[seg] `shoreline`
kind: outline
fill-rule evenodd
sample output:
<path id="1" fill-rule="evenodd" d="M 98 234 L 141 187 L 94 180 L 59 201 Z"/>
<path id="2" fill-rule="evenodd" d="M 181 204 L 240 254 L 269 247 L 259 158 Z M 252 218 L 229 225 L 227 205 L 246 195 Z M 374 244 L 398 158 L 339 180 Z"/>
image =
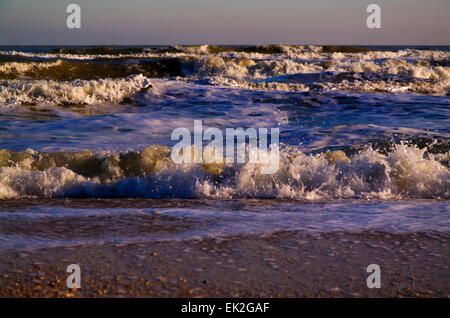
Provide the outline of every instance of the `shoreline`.
<path id="1" fill-rule="evenodd" d="M 0 259 L 0 297 L 227 297 L 438 297 L 449 297 L 450 281 L 448 270 L 449 251 L 448 247 L 449 235 L 441 233 L 419 233 L 413 232 L 398 234 L 379 232 L 331 232 L 319 234 L 304 234 L 292 231 L 286 231 L 265 235 L 234 236 L 224 239 L 205 239 L 125 244 L 112 244 L 46 248 L 26 251 L 22 250 L 2 251 Z M 67 289 L 66 282 L 67 276 L 66 267 L 71 264 L 79 264 L 81 268 L 81 289 Z M 379 264 L 381 268 L 381 289 L 369 289 L 366 285 L 366 280 L 370 273 L 366 273 L 366 267 L 370 264 Z"/>

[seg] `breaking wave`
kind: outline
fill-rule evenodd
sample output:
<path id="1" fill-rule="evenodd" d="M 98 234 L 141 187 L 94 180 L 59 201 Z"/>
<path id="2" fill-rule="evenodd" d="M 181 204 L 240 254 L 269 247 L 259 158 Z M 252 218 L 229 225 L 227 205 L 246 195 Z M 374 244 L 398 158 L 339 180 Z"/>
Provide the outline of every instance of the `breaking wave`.
<path id="1" fill-rule="evenodd" d="M 439 94 L 446 95 L 450 93 L 450 67 L 441 65 L 448 65 L 446 60 L 438 61 L 416 60 L 412 62 L 403 60 L 366 61 L 362 60 L 299 61 L 288 59 L 264 60 L 259 61 L 245 58 L 234 60 L 228 60 L 219 56 L 205 56 L 207 57 L 184 58 L 181 67 L 181 71 L 185 77 L 195 78 L 208 84 L 219 85 L 226 85 L 244 88 L 288 90 L 294 91 L 319 90 L 335 90 L 369 92 L 409 92 L 425 94 Z M 271 82 L 271 85 L 263 84 Z"/>
<path id="2" fill-rule="evenodd" d="M 374 198 L 381 199 L 404 198 L 423 198 L 450 199 L 450 169 L 443 163 L 448 162 L 450 153 L 433 154 L 427 153 L 427 149 L 403 143 L 393 145 L 390 152 L 384 153 L 370 147 L 352 155 L 347 154 L 340 150 L 323 152 L 316 154 L 307 154 L 295 148 L 285 146 L 280 153 L 280 167 L 277 173 L 272 175 L 261 174 L 259 165 L 249 163 L 229 166 L 218 164 L 174 164 L 170 158 L 170 151 L 168 147 L 154 145 L 138 151 L 96 154 L 91 151 L 46 153 L 29 150 L 22 152 L 16 152 L 6 149 L 0 150 L 0 198 L 41 197 L 133 197 L 156 198 L 267 198 L 302 200 L 312 200 L 332 198 Z"/>
<path id="3" fill-rule="evenodd" d="M 35 62 L 8 62 L 0 65 L 0 76 L 5 77 L 12 76 L 16 74 L 20 74 L 31 73 L 31 74 L 36 73 L 40 71 L 47 70 L 53 68 L 62 64 L 62 60 L 57 60 L 54 62 L 43 62 L 39 63 Z"/>
<path id="4" fill-rule="evenodd" d="M 4 105 L 18 105 L 23 104 L 27 105 L 44 104 L 97 104 L 106 102 L 119 103 L 125 98 L 135 94 L 142 90 L 151 86 L 150 80 L 142 75 L 136 75 L 124 78 L 92 80 L 88 81 L 84 80 L 77 80 L 70 82 L 57 82 L 50 80 L 35 80 L 31 81 L 15 80 L 8 80 L 0 81 L 0 103 Z"/>

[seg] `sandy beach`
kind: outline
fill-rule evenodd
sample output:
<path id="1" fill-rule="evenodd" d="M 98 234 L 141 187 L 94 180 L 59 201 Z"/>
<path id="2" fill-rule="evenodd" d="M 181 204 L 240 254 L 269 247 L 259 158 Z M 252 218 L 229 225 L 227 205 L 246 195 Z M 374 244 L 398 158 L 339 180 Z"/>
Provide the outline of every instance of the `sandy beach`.
<path id="1" fill-rule="evenodd" d="M 405 234 L 371 233 L 325 233 L 318 235 L 309 235 L 292 232 L 281 232 L 263 236 L 235 236 L 223 240 L 207 239 L 122 245 L 107 244 L 103 245 L 47 248 L 24 252 L 16 251 L 2 253 L 0 265 L 0 297 L 449 297 L 450 279 L 448 273 L 448 235 L 411 233 Z M 66 288 L 66 266 L 72 263 L 80 264 L 82 274 L 82 289 L 75 290 Z M 366 266 L 373 263 L 381 265 L 381 289 L 369 289 L 366 285 Z"/>

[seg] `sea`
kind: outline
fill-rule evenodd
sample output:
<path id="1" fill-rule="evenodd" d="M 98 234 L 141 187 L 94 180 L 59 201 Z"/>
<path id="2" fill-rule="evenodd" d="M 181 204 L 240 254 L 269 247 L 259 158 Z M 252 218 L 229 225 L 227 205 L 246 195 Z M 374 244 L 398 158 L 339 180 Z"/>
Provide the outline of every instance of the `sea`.
<path id="1" fill-rule="evenodd" d="M 0 47 L 0 251 L 95 244 L 127 244 L 166 240 L 224 239 L 238 235 L 270 235 L 282 231 L 295 231 L 315 234 L 327 231 L 450 234 L 450 47 L 410 47 L 263 45 L 176 45 L 168 46 Z M 203 129 L 216 128 L 224 132 L 229 128 L 279 128 L 279 168 L 275 174 L 262 174 L 260 165 L 250 162 L 226 164 L 174 163 L 170 150 L 178 142 L 171 137 L 176 128 L 192 131 L 196 120 L 202 120 Z"/>

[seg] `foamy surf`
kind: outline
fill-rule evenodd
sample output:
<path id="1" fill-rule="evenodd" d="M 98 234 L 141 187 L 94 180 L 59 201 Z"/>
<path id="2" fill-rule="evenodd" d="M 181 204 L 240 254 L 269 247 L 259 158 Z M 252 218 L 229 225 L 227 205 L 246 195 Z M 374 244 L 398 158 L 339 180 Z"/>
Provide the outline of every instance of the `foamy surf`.
<path id="1" fill-rule="evenodd" d="M 269 45 L 265 46 L 202 46 L 119 48 L 48 48 L 24 51 L 8 50 L 0 52 L 0 103 L 5 125 L 0 129 L 2 197 L 102 197 L 189 198 L 271 198 L 295 200 L 329 198 L 448 198 L 448 131 L 445 127 L 450 83 L 450 52 L 446 48 L 423 49 L 406 48 L 386 49 L 350 47 Z M 283 148 L 279 173 L 269 177 L 260 175 L 258 167 L 250 164 L 227 167 L 211 167 L 199 165 L 176 165 L 169 159 L 170 133 L 176 127 L 190 125 L 197 118 L 204 119 L 206 125 L 213 127 L 280 127 Z M 392 144 L 395 139 L 396 147 L 387 151 L 377 147 L 360 149 L 367 144 Z M 400 140 L 415 141 L 409 146 Z M 432 147 L 440 151 L 426 151 Z"/>
<path id="2" fill-rule="evenodd" d="M 135 48 L 77 48 L 55 49 L 42 52 L 0 51 L 0 56 L 5 61 L 0 66 L 0 79 L 16 79 L 69 81 L 74 78 L 89 80 L 100 78 L 122 78 L 126 75 L 142 74 L 146 77 L 168 77 L 205 84 L 256 90 L 305 91 L 340 91 L 429 94 L 445 95 L 449 94 L 450 80 L 450 52 L 446 50 L 425 50 L 411 49 L 381 50 L 356 47 L 304 46 L 285 46 L 281 45 L 261 46 L 239 46 L 233 47 L 205 45 L 201 46 L 190 46 Z M 316 75 L 316 79 L 312 80 L 312 75 Z"/>
<path id="3" fill-rule="evenodd" d="M 283 148 L 280 155 L 280 168 L 275 175 L 263 175 L 258 164 L 251 163 L 230 165 L 210 164 L 176 164 L 171 161 L 169 148 L 162 146 L 151 146 L 139 151 L 116 153 L 95 154 L 91 151 L 77 152 L 41 153 L 30 150 L 23 152 L 15 152 L 4 149 L 0 151 L 0 199 L 31 197 L 48 198 L 57 197 L 93 197 L 172 198 L 261 198 L 303 200 L 336 199 L 392 199 L 417 198 L 450 199 L 450 169 L 442 163 L 448 162 L 449 152 L 440 155 L 426 154 L 427 149 L 401 143 L 394 146 L 391 152 L 384 154 L 370 147 L 353 155 L 348 155 L 342 151 L 330 151 L 314 154 L 306 154 L 292 147 Z"/>
<path id="4" fill-rule="evenodd" d="M 11 75 L 19 73 L 26 73 L 30 72 L 31 73 L 46 70 L 62 64 L 62 60 L 57 60 L 53 62 L 40 62 L 42 63 L 34 62 L 7 62 L 0 65 L 0 76 L 5 75 Z"/>
<path id="5" fill-rule="evenodd" d="M 77 80 L 70 82 L 59 82 L 43 80 L 28 81 L 14 80 L 0 81 L 0 103 L 5 106 L 27 104 L 27 105 L 44 104 L 70 104 L 74 105 L 81 104 L 98 104 L 107 102 L 116 103 L 120 103 L 123 99 L 151 86 L 149 79 L 141 75 L 136 75 L 125 78 L 111 79 L 103 79 L 87 81 L 83 80 Z"/>

